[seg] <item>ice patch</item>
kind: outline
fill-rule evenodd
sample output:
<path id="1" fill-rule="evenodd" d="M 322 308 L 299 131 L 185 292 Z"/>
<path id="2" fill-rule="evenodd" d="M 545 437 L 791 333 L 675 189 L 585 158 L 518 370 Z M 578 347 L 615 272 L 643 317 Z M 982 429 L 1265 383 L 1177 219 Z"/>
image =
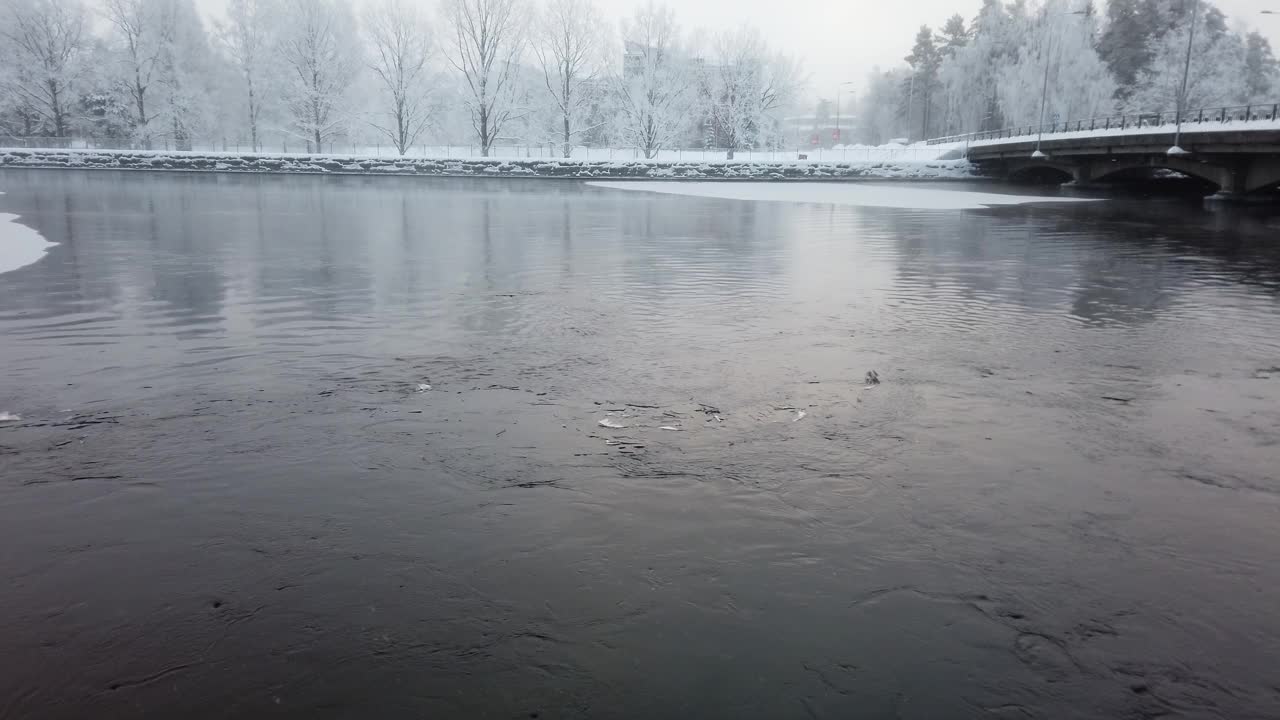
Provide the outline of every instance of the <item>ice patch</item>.
<path id="1" fill-rule="evenodd" d="M 660 193 L 735 200 L 797 202 L 907 209 L 950 210 L 980 209 L 993 206 L 1051 202 L 1095 202 L 1097 199 L 986 193 L 955 189 L 925 188 L 904 183 L 892 185 L 861 183 L 815 183 L 797 182 L 775 183 L 627 181 L 599 181 L 587 183 L 592 186 L 622 190 L 638 190 Z"/>
<path id="2" fill-rule="evenodd" d="M 21 416 L 7 412 L 0 411 L 0 423 L 7 422 L 17 422 L 21 420 Z"/>
<path id="3" fill-rule="evenodd" d="M 0 212 L 0 273 L 8 272 L 36 262 L 42 258 L 55 243 L 48 242 L 36 231 L 16 222 L 18 216 Z"/>

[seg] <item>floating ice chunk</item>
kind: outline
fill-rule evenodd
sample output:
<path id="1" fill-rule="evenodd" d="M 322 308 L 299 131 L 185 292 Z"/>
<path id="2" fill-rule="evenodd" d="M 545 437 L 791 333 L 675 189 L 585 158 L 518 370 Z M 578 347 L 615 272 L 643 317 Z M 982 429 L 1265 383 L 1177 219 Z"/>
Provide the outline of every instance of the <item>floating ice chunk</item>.
<path id="1" fill-rule="evenodd" d="M 627 426 L 611 418 L 605 418 L 598 422 L 599 425 L 606 428 L 617 429 L 622 429 Z"/>
<path id="2" fill-rule="evenodd" d="M 16 422 L 21 420 L 21 417 L 19 415 L 7 412 L 0 412 L 0 422 Z"/>
<path id="3" fill-rule="evenodd" d="M 681 428 L 673 426 L 660 426 L 660 430 L 677 432 L 682 431 Z"/>
<path id="4" fill-rule="evenodd" d="M 45 256 L 49 248 L 57 245 L 46 241 L 37 231 L 16 222 L 18 216 L 0 212 L 0 273 L 11 271 L 36 262 Z"/>
<path id="5" fill-rule="evenodd" d="M 803 410 L 797 410 L 796 415 L 792 422 L 797 422 L 803 419 L 807 416 L 807 412 Z"/>
<path id="6" fill-rule="evenodd" d="M 422 383 L 417 385 L 416 390 L 418 392 L 426 392 L 432 390 L 432 386 L 428 384 Z"/>

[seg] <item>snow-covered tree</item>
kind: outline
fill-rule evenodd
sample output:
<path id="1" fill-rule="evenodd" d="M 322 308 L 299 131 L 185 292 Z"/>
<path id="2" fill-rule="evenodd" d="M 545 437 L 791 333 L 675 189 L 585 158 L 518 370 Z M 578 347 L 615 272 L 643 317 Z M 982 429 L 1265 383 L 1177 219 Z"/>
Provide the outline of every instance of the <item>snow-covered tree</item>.
<path id="1" fill-rule="evenodd" d="M 1003 66 L 998 81 L 1000 111 L 1007 123 L 1014 125 L 1038 125 L 1043 102 L 1045 123 L 1089 118 L 1109 114 L 1114 108 L 1115 82 L 1107 66 L 1095 49 L 1097 26 L 1095 17 L 1070 0 L 1047 0 L 1038 10 L 1033 25 L 1017 55 L 1016 62 Z"/>
<path id="2" fill-rule="evenodd" d="M 153 0 L 161 39 L 157 78 L 161 92 L 157 130 L 173 140 L 176 149 L 190 149 L 192 138 L 212 128 L 212 110 L 210 99 L 214 93 L 214 60 L 207 34 L 191 0 Z"/>
<path id="3" fill-rule="evenodd" d="M 465 104 L 483 156 L 487 156 L 508 122 L 521 115 L 523 108 L 518 105 L 519 62 L 528 29 L 522 0 L 445 0 L 444 13 L 452 44 L 449 60 L 463 77 L 467 90 Z"/>
<path id="4" fill-rule="evenodd" d="M 242 89 L 245 99 L 246 118 L 252 149 L 256 152 L 261 148 L 259 128 L 264 104 L 263 92 L 270 61 L 269 54 L 272 49 L 270 0 L 229 0 L 226 22 L 217 26 L 217 36 L 220 46 L 235 66 L 242 84 Z"/>
<path id="5" fill-rule="evenodd" d="M 86 14 L 79 0 L 6 0 L 0 7 L 0 40 L 6 47 L 5 55 L 11 65 L 9 72 L 0 76 L 0 90 L 12 96 L 15 107 L 39 120 L 55 137 L 65 137 L 69 133 L 77 99 L 76 85 L 83 68 L 81 61 L 87 39 Z"/>
<path id="6" fill-rule="evenodd" d="M 121 97 L 118 105 L 129 108 L 129 121 L 134 138 L 150 149 L 156 138 L 171 137 L 180 148 L 189 146 L 192 133 L 206 128 L 212 84 L 213 62 L 204 28 L 191 0 L 105 0 L 105 16 L 111 26 L 117 61 L 114 71 L 116 88 Z"/>
<path id="7" fill-rule="evenodd" d="M 681 43 L 681 34 L 673 13 L 667 6 L 649 0 L 637 9 L 631 18 L 623 22 L 621 34 L 624 42 L 624 63 L 621 73 L 613 79 L 618 107 L 617 131 L 621 141 L 640 150 L 646 158 L 654 158 L 660 150 L 675 144 L 688 125 L 693 101 L 696 62 L 685 53 Z"/>
<path id="8" fill-rule="evenodd" d="M 537 19 L 532 47 L 539 64 L 544 85 L 556 117 L 564 158 L 570 158 L 573 138 L 587 130 L 586 121 L 602 91 L 600 79 L 603 69 L 603 52 L 609 45 L 607 35 L 601 29 L 605 25 L 593 0 L 546 0 Z"/>
<path id="9" fill-rule="evenodd" d="M 971 40 L 944 60 L 939 70 L 939 80 L 946 105 L 944 112 L 952 129 L 958 133 L 994 129 L 1004 124 L 999 105 L 999 84 L 1002 68 L 1016 62 L 1019 50 L 1027 34 L 1026 4 L 1006 7 L 998 0 L 984 0 L 984 4 L 970 30 Z"/>
<path id="10" fill-rule="evenodd" d="M 371 49 L 371 67 L 378 79 L 380 92 L 379 109 L 372 124 L 377 130 L 390 139 L 400 155 L 404 155 L 423 133 L 431 119 L 431 73 L 430 62 L 433 51 L 432 34 L 425 15 L 420 6 L 410 0 L 376 0 L 366 8 L 364 25 Z"/>
<path id="11" fill-rule="evenodd" d="M 1181 95 L 1190 26 L 1169 31 L 1153 41 L 1149 49 L 1152 59 L 1150 66 L 1139 75 L 1135 89 L 1127 101 L 1130 111 L 1166 112 L 1180 109 L 1187 111 L 1205 107 L 1244 104 L 1249 96 L 1246 48 L 1240 37 L 1222 28 L 1220 19 L 1215 22 L 1213 8 L 1206 8 L 1196 20 L 1185 95 Z"/>
<path id="12" fill-rule="evenodd" d="M 938 47 L 932 30 L 926 25 L 919 29 L 911 54 L 904 58 L 913 71 L 908 83 L 908 105 L 906 112 L 908 118 L 916 118 L 920 132 L 919 138 L 930 138 L 932 128 L 931 119 L 936 92 L 940 83 L 940 70 L 944 55 Z"/>
<path id="13" fill-rule="evenodd" d="M 714 132 L 731 160 L 736 150 L 755 146 L 772 135 L 777 123 L 770 113 L 779 108 L 790 104 L 800 89 L 801 81 L 798 65 L 788 57 L 771 51 L 757 29 L 744 25 L 734 30 L 722 33 L 713 40 L 709 61 L 702 66 L 704 73 L 703 87 Z"/>
<path id="14" fill-rule="evenodd" d="M 877 68 L 869 76 L 865 93 L 858 103 L 860 110 L 857 115 L 856 132 L 860 142 L 873 145 L 881 145 L 905 136 L 907 131 L 907 119 L 902 109 L 907 101 L 906 81 L 910 79 L 910 70 L 905 68 L 883 71 Z"/>
<path id="15" fill-rule="evenodd" d="M 295 129 L 307 142 L 311 151 L 322 152 L 324 143 L 344 131 L 350 114 L 349 94 L 360 60 L 355 23 L 346 0 L 285 0 L 280 17 L 280 27 L 277 33 L 278 56 L 283 65 L 283 94 Z"/>
<path id="16" fill-rule="evenodd" d="M 1246 83 L 1249 102 L 1276 102 L 1280 95 L 1280 63 L 1276 60 L 1269 41 L 1258 32 L 1249 32 L 1245 39 L 1246 47 Z"/>

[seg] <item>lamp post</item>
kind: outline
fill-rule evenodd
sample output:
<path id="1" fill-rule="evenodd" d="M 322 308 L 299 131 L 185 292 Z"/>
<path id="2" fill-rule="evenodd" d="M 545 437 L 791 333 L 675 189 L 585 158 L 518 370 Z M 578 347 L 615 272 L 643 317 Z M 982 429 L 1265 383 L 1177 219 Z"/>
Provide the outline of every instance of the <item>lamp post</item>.
<path id="1" fill-rule="evenodd" d="M 1192 9 L 1189 21 L 1187 49 L 1180 92 L 1177 99 L 1175 137 L 1173 146 L 1168 149 L 1167 154 L 1171 156 L 1189 155 L 1189 152 L 1180 147 L 1182 120 L 1185 108 L 1187 88 L 1196 27 L 1198 18 L 1199 0 L 1192 0 Z"/>
<path id="2" fill-rule="evenodd" d="M 846 81 L 837 84 L 836 107 L 836 117 L 835 136 L 834 140 L 842 141 L 841 128 L 841 95 L 843 87 L 854 84 L 854 81 Z"/>
<path id="3" fill-rule="evenodd" d="M 1045 50 L 1046 57 L 1042 88 L 1042 98 L 1036 148 L 1031 157 L 1039 160 L 1048 157 L 1042 150 L 1042 142 L 1044 131 L 1045 117 L 1047 105 L 1047 92 L 1053 56 L 1052 52 L 1053 44 L 1053 34 L 1047 31 L 1051 29 L 1046 17 L 1046 31 L 1048 38 Z M 1074 15 L 1087 15 L 1087 11 L 1075 11 L 1065 14 Z"/>

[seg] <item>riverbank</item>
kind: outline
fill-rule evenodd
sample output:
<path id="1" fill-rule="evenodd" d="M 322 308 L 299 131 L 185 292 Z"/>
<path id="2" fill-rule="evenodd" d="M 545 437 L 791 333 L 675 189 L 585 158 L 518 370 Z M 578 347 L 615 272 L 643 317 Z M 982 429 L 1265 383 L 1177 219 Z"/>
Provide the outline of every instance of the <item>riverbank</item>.
<path id="1" fill-rule="evenodd" d="M 716 162 L 631 161 L 621 162 L 556 160 L 390 158 L 365 156 L 141 151 L 0 149 L 0 168 L 138 170 L 188 172 L 432 176 L 457 177 L 513 177 L 569 179 L 738 180 L 775 181 L 786 180 L 921 179 L 970 179 L 978 177 L 976 169 L 965 160 L 851 162 Z"/>

